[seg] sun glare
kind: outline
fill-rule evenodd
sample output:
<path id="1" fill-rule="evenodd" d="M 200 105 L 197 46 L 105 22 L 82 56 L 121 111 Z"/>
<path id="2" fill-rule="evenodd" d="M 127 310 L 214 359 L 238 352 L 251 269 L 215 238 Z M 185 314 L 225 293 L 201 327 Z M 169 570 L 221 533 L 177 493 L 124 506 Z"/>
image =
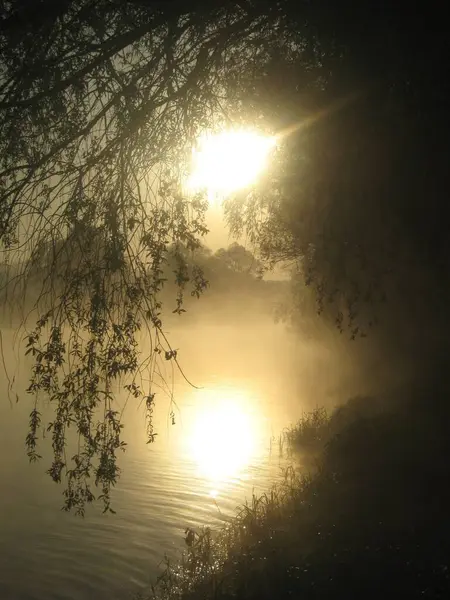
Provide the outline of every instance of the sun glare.
<path id="1" fill-rule="evenodd" d="M 237 477 L 242 470 L 249 464 L 256 450 L 256 438 L 255 421 L 251 416 L 249 399 L 244 392 L 232 389 L 204 391 L 203 397 L 197 398 L 199 401 L 188 439 L 189 451 L 196 463 L 200 474 L 216 486 L 224 482 L 231 477 Z M 218 491 L 212 490 L 211 495 L 215 496 Z"/>
<path id="2" fill-rule="evenodd" d="M 197 147 L 193 150 L 192 163 L 192 170 L 188 185 L 190 189 L 195 191 L 206 190 L 209 200 L 219 197 L 223 198 L 235 191 L 246 187 L 254 183 L 258 176 L 265 167 L 269 153 L 275 144 L 275 138 L 263 136 L 255 132 L 243 130 L 230 130 L 215 134 L 204 135 L 198 139 Z"/>

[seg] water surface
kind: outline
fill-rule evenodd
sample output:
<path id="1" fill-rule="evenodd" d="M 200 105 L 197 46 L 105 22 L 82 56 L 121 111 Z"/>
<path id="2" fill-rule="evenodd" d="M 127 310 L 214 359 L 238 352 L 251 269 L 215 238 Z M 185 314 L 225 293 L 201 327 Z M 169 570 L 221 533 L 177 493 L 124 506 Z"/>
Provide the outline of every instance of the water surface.
<path id="1" fill-rule="evenodd" d="M 30 465 L 25 455 L 24 442 L 31 399 L 21 393 L 19 403 L 12 397 L 12 408 L 5 391 L 0 407 L 0 471 L 2 486 L 0 501 L 0 598 L 24 600 L 53 600 L 122 599 L 150 584 L 159 572 L 161 561 L 165 553 L 175 557 L 184 546 L 185 527 L 217 526 L 232 515 L 237 507 L 255 491 L 265 490 L 280 473 L 280 462 L 277 455 L 269 455 L 270 439 L 301 413 L 301 402 L 293 385 L 300 368 L 294 360 L 295 350 L 282 328 L 269 323 L 258 327 L 257 338 L 253 327 L 232 328 L 218 325 L 208 325 L 171 331 L 174 346 L 180 348 L 180 359 L 188 375 L 202 389 L 194 389 L 168 368 L 165 378 L 178 406 L 171 405 L 169 396 L 160 393 L 155 413 L 156 443 L 146 445 L 143 409 L 129 400 L 126 407 L 124 437 L 129 446 L 121 461 L 123 472 L 113 496 L 113 506 L 117 514 L 102 514 L 100 505 L 90 506 L 84 519 L 62 512 L 62 487 L 51 482 L 45 473 L 46 461 Z M 25 387 L 25 367 L 21 364 L 20 377 L 19 391 Z M 48 457 L 49 440 L 43 440 L 43 455 Z M 2 391 L 8 382 L 2 373 Z M 171 422 L 171 410 L 175 411 L 175 426 Z M 9 334 L 3 331 L 4 344 Z"/>

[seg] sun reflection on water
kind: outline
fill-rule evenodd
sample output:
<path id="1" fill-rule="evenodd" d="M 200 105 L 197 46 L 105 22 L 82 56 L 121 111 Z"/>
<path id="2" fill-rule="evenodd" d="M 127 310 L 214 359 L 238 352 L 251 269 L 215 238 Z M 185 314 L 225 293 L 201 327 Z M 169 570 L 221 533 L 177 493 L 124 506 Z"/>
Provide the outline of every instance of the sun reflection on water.
<path id="1" fill-rule="evenodd" d="M 231 479 L 239 478 L 258 452 L 257 419 L 253 413 L 250 394 L 242 390 L 225 388 L 213 390 L 200 390 L 195 396 L 195 411 L 189 429 L 187 440 L 190 455 L 197 465 L 199 475 L 207 479 L 212 487 L 209 495 L 214 499 L 218 494 L 218 488 Z"/>

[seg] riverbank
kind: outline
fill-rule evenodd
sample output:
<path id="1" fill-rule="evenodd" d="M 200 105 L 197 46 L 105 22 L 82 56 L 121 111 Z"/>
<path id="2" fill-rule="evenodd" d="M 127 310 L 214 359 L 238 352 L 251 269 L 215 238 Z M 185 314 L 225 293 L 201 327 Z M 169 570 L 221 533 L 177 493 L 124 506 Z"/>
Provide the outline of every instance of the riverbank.
<path id="1" fill-rule="evenodd" d="M 450 529 L 448 480 L 450 473 L 448 423 L 450 396 L 441 385 L 440 389 L 433 387 L 403 391 L 395 401 L 385 398 L 355 398 L 331 414 L 320 408 L 302 417 L 299 423 L 284 433 L 283 443 L 294 453 L 310 459 L 310 474 L 301 473 L 293 467 L 286 469 L 284 480 L 263 496 L 254 498 L 238 512 L 234 520 L 220 531 L 186 531 L 187 551 L 180 564 L 167 563 L 149 598 L 202 600 L 211 599 L 357 598 L 379 598 L 383 593 L 410 598 L 444 598 L 450 593 Z"/>

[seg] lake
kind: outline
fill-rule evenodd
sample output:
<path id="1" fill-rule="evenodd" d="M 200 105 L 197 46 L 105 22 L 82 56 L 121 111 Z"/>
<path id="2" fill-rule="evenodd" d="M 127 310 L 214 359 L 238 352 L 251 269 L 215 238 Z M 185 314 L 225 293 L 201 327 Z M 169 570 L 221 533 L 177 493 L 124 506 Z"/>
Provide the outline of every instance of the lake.
<path id="1" fill-rule="evenodd" d="M 305 386 L 298 386 L 295 382 L 315 379 L 305 365 L 318 362 L 311 354 L 302 362 L 298 344 L 288 336 L 283 328 L 268 322 L 237 327 L 209 324 L 174 329 L 170 334 L 173 346 L 180 349 L 179 358 L 187 376 L 202 389 L 193 389 L 178 375 L 167 371 L 165 379 L 176 400 L 175 425 L 171 424 L 170 412 L 172 407 L 166 394 L 160 393 L 155 412 L 156 442 L 146 445 L 143 408 L 128 402 L 124 419 L 124 439 L 129 444 L 121 460 L 122 475 L 113 495 L 113 507 L 118 514 L 102 514 L 101 506 L 94 503 L 83 518 L 62 511 L 62 486 L 53 483 L 46 474 L 49 440 L 42 440 L 43 461 L 30 465 L 25 454 L 24 442 L 31 403 L 29 396 L 20 392 L 26 387 L 26 370 L 23 359 L 16 374 L 20 401 L 8 400 L 6 375 L 1 368 L 2 398 L 0 409 L 0 471 L 2 486 L 0 501 L 0 595 L 1 599 L 38 600 L 125 599 L 148 587 L 158 574 L 164 553 L 175 558 L 184 547 L 185 527 L 218 526 L 235 513 L 235 508 L 253 493 L 267 489 L 281 472 L 278 450 L 270 454 L 270 439 L 299 416 L 310 400 Z M 3 330 L 3 344 L 9 377 L 18 361 L 12 357 L 12 331 Z"/>

